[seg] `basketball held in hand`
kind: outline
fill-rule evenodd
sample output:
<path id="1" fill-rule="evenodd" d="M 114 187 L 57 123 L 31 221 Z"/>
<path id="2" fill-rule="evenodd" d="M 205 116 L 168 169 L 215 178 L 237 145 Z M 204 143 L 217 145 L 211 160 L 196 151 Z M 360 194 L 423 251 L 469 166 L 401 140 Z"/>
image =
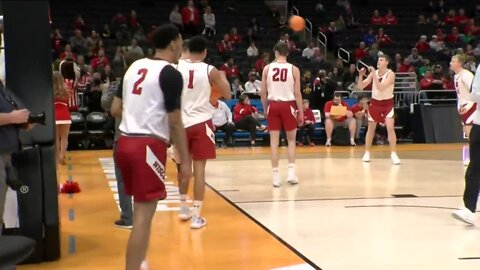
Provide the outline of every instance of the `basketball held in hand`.
<path id="1" fill-rule="evenodd" d="M 214 85 L 211 86 L 210 103 L 214 106 L 216 106 L 218 103 L 218 99 L 222 97 L 221 96 L 220 92 L 216 86 Z"/>
<path id="2" fill-rule="evenodd" d="M 289 24 L 290 28 L 294 31 L 303 31 L 305 27 L 305 20 L 303 17 L 295 15 L 292 15 L 289 20 Z"/>

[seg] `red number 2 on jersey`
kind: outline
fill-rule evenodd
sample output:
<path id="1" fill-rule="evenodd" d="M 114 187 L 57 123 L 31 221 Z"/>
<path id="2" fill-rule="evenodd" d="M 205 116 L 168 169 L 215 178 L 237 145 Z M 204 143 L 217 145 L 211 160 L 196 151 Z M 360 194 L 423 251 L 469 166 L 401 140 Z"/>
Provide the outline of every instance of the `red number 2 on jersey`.
<path id="1" fill-rule="evenodd" d="M 148 70 L 146 69 L 140 69 L 137 74 L 142 76 L 134 83 L 134 87 L 132 93 L 136 95 L 141 95 L 142 91 L 142 87 L 140 87 L 140 84 L 144 81 L 146 76 L 148 72 Z"/>
<path id="2" fill-rule="evenodd" d="M 288 70 L 285 68 L 279 69 L 281 68 L 273 68 L 273 73 L 274 71 L 273 77 L 273 81 L 277 82 L 278 81 L 285 82 L 287 80 L 287 76 Z"/>
<path id="3" fill-rule="evenodd" d="M 194 70 L 189 70 L 189 75 L 188 86 L 186 86 L 190 89 L 193 89 L 193 84 L 194 74 Z"/>

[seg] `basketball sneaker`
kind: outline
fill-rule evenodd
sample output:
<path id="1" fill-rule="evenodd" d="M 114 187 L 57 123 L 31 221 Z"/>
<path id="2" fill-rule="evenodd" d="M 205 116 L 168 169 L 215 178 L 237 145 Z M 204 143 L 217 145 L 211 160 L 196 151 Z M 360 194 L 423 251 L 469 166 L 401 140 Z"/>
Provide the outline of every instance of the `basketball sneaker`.
<path id="1" fill-rule="evenodd" d="M 474 225 L 475 221 L 476 218 L 474 213 L 472 213 L 469 209 L 465 208 L 460 209 L 456 210 L 452 213 L 452 217 L 458 220 L 468 224 L 470 225 Z"/>
<path id="2" fill-rule="evenodd" d="M 189 226 L 193 229 L 199 229 L 207 225 L 206 219 L 202 217 L 198 216 L 193 216 L 191 220 L 191 225 Z"/>
<path id="3" fill-rule="evenodd" d="M 355 140 L 352 138 L 350 140 L 350 146 L 356 146 Z"/>
<path id="4" fill-rule="evenodd" d="M 401 162 L 398 156 L 395 152 L 392 152 L 391 155 L 391 159 L 393 164 L 395 165 L 399 165 Z"/>
<path id="5" fill-rule="evenodd" d="M 141 265 L 140 270 L 149 270 L 149 266 L 147 262 L 146 261 L 142 261 Z"/>
<path id="6" fill-rule="evenodd" d="M 115 227 L 125 229 L 132 229 L 133 227 L 132 223 L 130 221 L 130 223 L 122 219 L 118 220 L 114 222 L 115 226 Z"/>
<path id="7" fill-rule="evenodd" d="M 192 216 L 190 208 L 188 206 L 184 205 L 185 206 L 181 206 L 179 211 L 179 215 L 178 215 L 181 221 L 185 221 L 189 220 Z"/>
<path id="8" fill-rule="evenodd" d="M 273 176 L 272 183 L 274 187 L 280 187 L 281 185 L 281 180 L 280 175 L 277 171 L 276 174 L 274 171 Z"/>
<path id="9" fill-rule="evenodd" d="M 370 152 L 366 151 L 363 156 L 362 159 L 363 162 L 370 162 Z"/>
<path id="10" fill-rule="evenodd" d="M 331 145 L 331 140 L 330 139 L 326 139 L 328 140 L 326 141 L 325 146 L 330 147 Z"/>
<path id="11" fill-rule="evenodd" d="M 290 185 L 294 185 L 298 184 L 298 177 L 297 177 L 294 169 L 290 169 L 289 167 L 287 175 L 287 183 L 292 184 Z"/>

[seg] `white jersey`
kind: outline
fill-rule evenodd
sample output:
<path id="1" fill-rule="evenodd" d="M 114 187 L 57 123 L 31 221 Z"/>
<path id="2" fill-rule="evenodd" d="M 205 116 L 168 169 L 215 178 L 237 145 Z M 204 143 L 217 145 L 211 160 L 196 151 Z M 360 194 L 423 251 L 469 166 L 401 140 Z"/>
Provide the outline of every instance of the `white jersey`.
<path id="1" fill-rule="evenodd" d="M 470 108 L 475 104 L 471 101 L 470 96 L 470 91 L 473 80 L 473 75 L 470 71 L 463 69 L 459 73 L 454 75 L 454 85 L 457 95 L 458 100 L 457 104 L 458 108 L 459 108 L 466 105 L 470 107 Z"/>
<path id="2" fill-rule="evenodd" d="M 293 65 L 289 63 L 279 63 L 273 62 L 268 65 L 267 74 L 267 78 L 266 80 L 267 84 L 268 100 L 275 101 L 294 101 L 295 99 L 294 93 L 295 87 L 295 83 L 293 73 Z"/>
<path id="3" fill-rule="evenodd" d="M 379 90 L 377 85 L 376 85 L 375 81 L 373 81 L 372 86 L 372 98 L 376 100 L 388 100 L 393 98 L 394 96 L 393 91 L 394 93 L 394 84 L 390 85 L 388 88 L 383 91 Z M 379 81 L 381 82 L 386 79 L 388 75 L 392 76 L 391 73 L 394 73 L 390 70 L 388 70 L 383 76 L 379 76 L 379 71 L 377 70 L 376 69 L 375 74 L 379 77 Z"/>
<path id="4" fill-rule="evenodd" d="M 211 119 L 214 111 L 210 103 L 211 87 L 209 75 L 214 67 L 203 62 L 193 62 L 187 59 L 187 60 L 178 61 L 177 70 L 182 74 L 184 85 L 182 93 L 182 117 L 185 128 L 207 121 Z"/>
<path id="5" fill-rule="evenodd" d="M 119 127 L 120 131 L 124 134 L 133 136 L 137 135 L 142 136 L 147 135 L 157 137 L 169 141 L 170 137 L 170 133 L 165 105 L 165 101 L 163 92 L 159 84 L 159 79 L 160 73 L 164 67 L 171 63 L 163 60 L 143 58 L 134 62 L 129 68 L 124 76 L 123 83 L 123 95 L 122 99 L 123 103 L 122 121 Z"/>

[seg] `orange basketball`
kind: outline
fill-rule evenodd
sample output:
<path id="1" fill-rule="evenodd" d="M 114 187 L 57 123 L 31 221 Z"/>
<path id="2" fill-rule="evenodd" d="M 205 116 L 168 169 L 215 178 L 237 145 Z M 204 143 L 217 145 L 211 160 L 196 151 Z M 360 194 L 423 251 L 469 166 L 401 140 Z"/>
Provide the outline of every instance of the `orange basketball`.
<path id="1" fill-rule="evenodd" d="M 295 15 L 292 15 L 289 20 L 289 25 L 291 29 L 298 32 L 304 30 L 305 26 L 305 20 L 303 17 Z"/>
<path id="2" fill-rule="evenodd" d="M 216 106 L 218 102 L 218 100 L 221 96 L 221 95 L 218 89 L 215 85 L 213 85 L 211 86 L 210 103 L 215 106 Z"/>

